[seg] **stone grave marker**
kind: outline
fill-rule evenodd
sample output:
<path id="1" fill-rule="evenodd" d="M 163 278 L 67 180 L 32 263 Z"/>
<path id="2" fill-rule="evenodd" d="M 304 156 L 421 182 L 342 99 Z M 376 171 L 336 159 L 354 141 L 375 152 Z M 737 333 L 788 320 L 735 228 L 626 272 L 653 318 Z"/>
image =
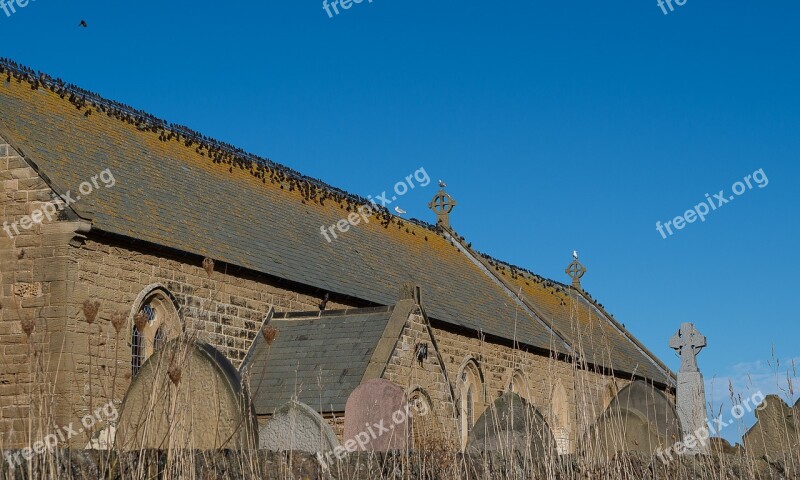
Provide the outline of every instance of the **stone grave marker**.
<path id="1" fill-rule="evenodd" d="M 319 413 L 303 403 L 293 400 L 276 409 L 274 414 L 259 431 L 259 448 L 276 451 L 301 451 L 311 453 L 327 452 L 332 451 L 339 446 L 335 433 Z"/>
<path id="2" fill-rule="evenodd" d="M 404 450 L 409 444 L 410 418 L 416 412 L 408 405 L 404 390 L 393 382 L 383 379 L 373 379 L 363 383 L 350 394 L 346 403 L 343 441 L 342 445 L 348 452 L 357 451 L 368 451 L 385 452 L 393 450 Z"/>
<path id="3" fill-rule="evenodd" d="M 744 447 L 748 455 L 760 458 L 765 456 L 775 459 L 794 456 L 795 461 L 800 460 L 800 398 L 794 406 L 790 408 L 778 395 L 767 395 L 761 405 L 756 408 L 755 413 L 757 421 L 743 436 Z"/>
<path id="4" fill-rule="evenodd" d="M 677 442 L 682 440 L 682 432 L 676 410 L 669 398 L 662 392 L 641 381 L 635 381 L 623 388 L 612 400 L 606 410 L 589 430 L 584 439 L 582 449 L 602 454 L 607 459 L 613 457 L 618 452 L 638 452 L 651 455 L 660 450 L 669 448 Z"/>
<path id="5" fill-rule="evenodd" d="M 182 449 L 255 448 L 257 427 L 249 398 L 243 391 L 238 373 L 224 355 L 206 343 L 175 339 L 153 354 L 134 377 L 123 401 L 115 441 L 116 447 L 124 451 L 152 448 L 157 449 L 178 448 Z"/>
<path id="6" fill-rule="evenodd" d="M 470 454 L 480 454 L 484 452 L 517 452 L 529 460 L 553 459 L 557 457 L 555 440 L 549 426 L 539 411 L 514 392 L 507 392 L 497 399 L 490 407 L 485 410 L 468 435 L 466 452 Z"/>
<path id="7" fill-rule="evenodd" d="M 707 344 L 706 338 L 690 323 L 683 323 L 678 331 L 669 341 L 670 348 L 674 349 L 681 359 L 681 366 L 677 376 L 676 407 L 678 416 L 685 434 L 694 434 L 707 428 L 707 419 L 703 377 L 698 368 L 696 358 L 699 353 Z M 697 442 L 695 447 L 686 449 L 685 454 L 709 453 L 709 446 L 707 442 Z"/>

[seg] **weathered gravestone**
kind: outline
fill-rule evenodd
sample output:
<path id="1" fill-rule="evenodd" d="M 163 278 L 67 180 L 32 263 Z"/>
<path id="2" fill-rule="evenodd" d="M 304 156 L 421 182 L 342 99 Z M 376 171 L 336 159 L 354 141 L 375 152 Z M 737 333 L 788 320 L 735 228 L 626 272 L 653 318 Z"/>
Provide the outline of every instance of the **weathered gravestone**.
<path id="1" fill-rule="evenodd" d="M 204 343 L 175 339 L 153 354 L 134 377 L 123 401 L 115 442 L 117 448 L 125 451 L 151 448 L 156 449 L 206 449 L 255 447 L 257 426 L 249 398 L 242 389 L 239 375 L 233 366 L 219 351 Z"/>
<path id="2" fill-rule="evenodd" d="M 639 452 L 651 455 L 662 449 L 667 449 L 681 439 L 680 421 L 673 405 L 664 393 L 641 381 L 635 381 L 623 388 L 611 402 L 606 410 L 588 431 L 581 448 L 608 459 L 612 457 L 618 452 Z"/>
<path id="3" fill-rule="evenodd" d="M 113 446 L 116 433 L 116 429 L 114 425 L 109 425 L 109 426 L 94 434 L 84 448 L 88 450 L 107 450 Z"/>
<path id="4" fill-rule="evenodd" d="M 719 437 L 712 437 L 708 439 L 709 449 L 712 454 L 719 455 L 725 454 L 726 455 L 739 455 L 742 453 L 742 449 L 741 445 L 737 444 L 735 446 L 723 438 Z"/>
<path id="5" fill-rule="evenodd" d="M 670 348 L 674 349 L 681 360 L 681 364 L 677 377 L 676 408 L 684 433 L 696 436 L 699 434 L 708 436 L 706 406 L 703 377 L 698 368 L 696 358 L 700 351 L 707 345 L 706 338 L 690 323 L 683 323 L 678 331 L 669 341 Z M 709 453 L 709 447 L 707 442 L 695 442 L 693 447 L 685 449 L 685 454 Z"/>
<path id="6" fill-rule="evenodd" d="M 300 451 L 313 453 L 333 451 L 339 444 L 332 429 L 318 413 L 305 404 L 292 400 L 277 409 L 274 414 L 259 431 L 259 448 L 276 451 Z"/>
<path id="7" fill-rule="evenodd" d="M 523 460 L 543 460 L 557 458 L 556 443 L 550 428 L 544 418 L 537 409 L 528 403 L 520 396 L 512 392 L 507 392 L 500 397 L 488 408 L 484 412 L 469 433 L 467 441 L 466 454 L 480 454 L 486 452 L 499 452 L 504 455 L 516 452 L 521 455 Z"/>
<path id="8" fill-rule="evenodd" d="M 368 451 L 385 452 L 393 450 L 404 450 L 409 445 L 410 417 L 415 412 L 408 405 L 404 390 L 393 382 L 383 379 L 373 379 L 359 385 L 350 395 L 346 403 L 343 441 L 342 446 L 348 451 Z"/>
<path id="9" fill-rule="evenodd" d="M 755 411 L 757 421 L 743 436 L 744 447 L 748 455 L 757 458 L 786 459 L 793 458 L 796 463 L 800 458 L 800 400 L 791 408 L 778 395 L 767 395 L 762 403 Z"/>

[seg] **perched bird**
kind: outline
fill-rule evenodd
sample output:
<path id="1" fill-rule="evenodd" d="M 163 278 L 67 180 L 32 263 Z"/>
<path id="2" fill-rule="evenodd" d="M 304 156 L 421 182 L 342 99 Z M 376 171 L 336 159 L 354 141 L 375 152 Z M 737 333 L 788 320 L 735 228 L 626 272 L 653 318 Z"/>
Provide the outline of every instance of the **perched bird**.
<path id="1" fill-rule="evenodd" d="M 401 215 L 408 213 L 399 207 L 395 206 L 394 208 L 395 212 Z"/>
<path id="2" fill-rule="evenodd" d="M 422 367 L 424 359 L 427 359 L 428 353 L 428 347 L 427 343 L 421 343 L 416 345 L 416 356 L 420 367 Z"/>
<path id="3" fill-rule="evenodd" d="M 438 183 L 441 188 L 445 188 L 447 186 L 445 182 L 444 183 L 441 179 L 437 181 L 439 182 Z"/>
<path id="4" fill-rule="evenodd" d="M 319 309 L 320 311 L 324 311 L 327 305 L 329 298 L 329 293 L 326 292 L 322 300 L 319 305 Z"/>
<path id="5" fill-rule="evenodd" d="M 578 252 L 575 250 L 574 249 L 572 254 L 575 260 L 579 259 L 578 258 Z"/>
<path id="6" fill-rule="evenodd" d="M 88 25 L 86 21 L 85 20 L 81 20 L 79 24 L 79 27 L 83 27 L 84 28 L 88 27 Z"/>

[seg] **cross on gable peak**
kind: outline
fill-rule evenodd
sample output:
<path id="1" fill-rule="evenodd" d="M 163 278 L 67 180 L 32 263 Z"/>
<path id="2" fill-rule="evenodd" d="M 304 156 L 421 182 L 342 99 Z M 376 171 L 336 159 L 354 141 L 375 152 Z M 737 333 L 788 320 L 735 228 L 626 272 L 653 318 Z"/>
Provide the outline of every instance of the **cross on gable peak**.
<path id="1" fill-rule="evenodd" d="M 439 181 L 442 187 L 433 198 L 429 204 L 428 207 L 436 213 L 437 217 L 437 224 L 448 228 L 450 227 L 449 218 L 449 214 L 458 203 L 443 189 L 443 182 Z"/>
<path id="2" fill-rule="evenodd" d="M 577 251 L 573 251 L 573 260 L 567 267 L 564 272 L 572 278 L 572 286 L 578 290 L 582 290 L 581 282 L 580 281 L 587 271 L 584 265 L 578 261 Z"/>

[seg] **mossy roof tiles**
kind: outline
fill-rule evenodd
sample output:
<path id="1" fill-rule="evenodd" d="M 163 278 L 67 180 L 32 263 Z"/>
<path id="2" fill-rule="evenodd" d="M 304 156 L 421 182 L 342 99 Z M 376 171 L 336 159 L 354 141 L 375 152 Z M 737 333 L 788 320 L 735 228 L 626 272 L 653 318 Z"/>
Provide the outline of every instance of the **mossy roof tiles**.
<path id="1" fill-rule="evenodd" d="M 542 323 L 516 304 L 509 292 L 442 235 L 427 226 L 383 214 L 348 230 L 330 244 L 320 233 L 320 226 L 330 225 L 347 216 L 356 205 L 352 197 L 343 198 L 336 189 L 327 190 L 295 176 L 280 173 L 280 167 L 212 160 L 212 151 L 187 142 L 187 136 L 168 138 L 166 130 L 118 118 L 93 104 L 99 97 L 91 98 L 83 105 L 44 87 L 32 88 L 30 81 L 0 80 L 0 134 L 32 162 L 57 192 L 78 191 L 80 184 L 109 168 L 117 183 L 111 188 L 99 187 L 72 206 L 77 214 L 90 221 L 94 229 L 141 240 L 229 263 L 284 279 L 380 305 L 393 305 L 402 282 L 413 282 L 421 286 L 426 310 L 432 319 L 557 353 L 572 353 L 565 344 L 578 345 L 577 339 L 587 339 L 588 360 L 623 372 L 636 373 L 663 383 L 668 372 L 654 357 L 639 348 L 603 314 L 579 297 L 565 309 L 553 295 L 536 286 L 520 285 L 541 316 Z"/>

